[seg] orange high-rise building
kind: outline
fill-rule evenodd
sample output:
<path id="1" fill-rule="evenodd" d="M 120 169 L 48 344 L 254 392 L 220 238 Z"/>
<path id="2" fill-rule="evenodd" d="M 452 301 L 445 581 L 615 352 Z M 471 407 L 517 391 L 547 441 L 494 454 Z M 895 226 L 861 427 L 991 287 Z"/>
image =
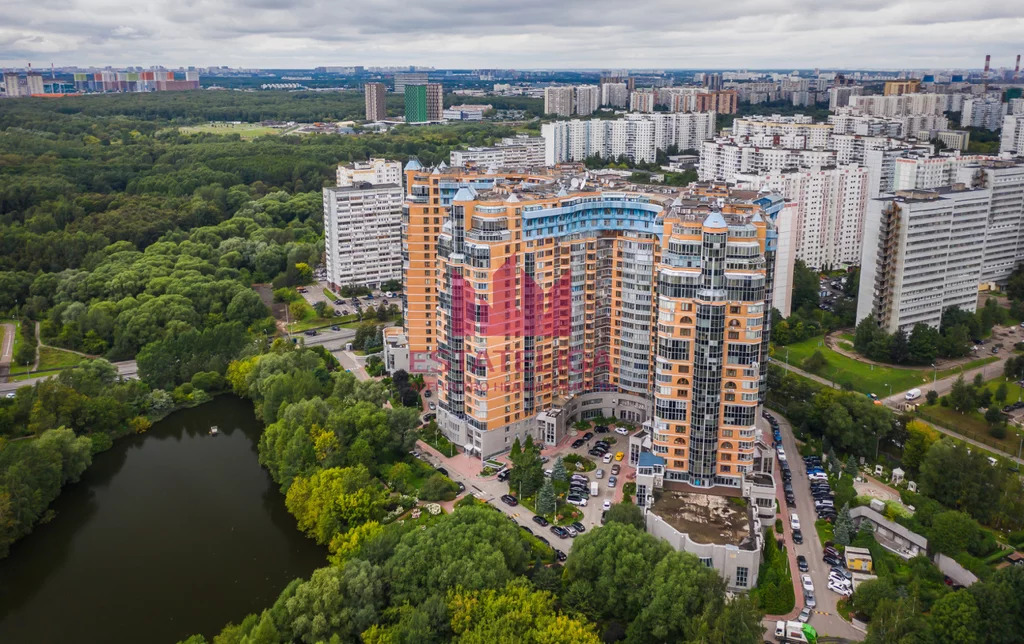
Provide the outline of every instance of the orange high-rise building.
<path id="1" fill-rule="evenodd" d="M 773 217 L 783 206 L 781 198 L 732 193 L 723 185 L 699 184 L 678 195 L 565 189 L 556 176 L 489 175 L 445 168 L 427 169 L 414 162 L 406 167 L 409 190 L 403 235 L 405 241 L 406 331 L 414 370 L 417 352 L 434 358 L 438 366 L 438 424 L 450 441 L 483 458 L 502 452 L 527 435 L 547 445 L 560 442 L 575 420 L 611 416 L 643 425 L 644 431 L 630 439 L 629 462 L 636 464 L 642 451 L 651 452 L 658 465 L 649 477 L 638 479 L 638 499 L 668 480 L 699 487 L 737 487 L 754 465 L 755 419 L 763 396 L 775 244 Z"/>

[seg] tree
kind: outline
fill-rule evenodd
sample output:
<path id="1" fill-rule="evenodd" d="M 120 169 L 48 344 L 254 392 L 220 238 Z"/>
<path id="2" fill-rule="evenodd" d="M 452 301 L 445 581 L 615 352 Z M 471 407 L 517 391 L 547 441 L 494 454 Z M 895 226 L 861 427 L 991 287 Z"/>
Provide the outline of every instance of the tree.
<path id="1" fill-rule="evenodd" d="M 974 398 L 975 398 L 973 389 L 965 382 L 962 373 L 956 380 L 952 386 L 949 396 L 950 401 L 954 409 L 962 412 L 974 408 L 975 404 Z"/>
<path id="2" fill-rule="evenodd" d="M 893 364 L 904 364 L 910 360 L 910 349 L 907 335 L 902 329 L 898 329 L 892 336 L 890 344 L 890 359 Z"/>
<path id="3" fill-rule="evenodd" d="M 551 517 L 556 509 L 556 504 L 555 493 L 550 478 L 544 481 L 536 499 L 536 510 L 538 515 Z"/>
<path id="4" fill-rule="evenodd" d="M 540 459 L 539 450 L 533 444 L 532 437 L 528 436 L 525 443 L 517 455 L 515 450 L 516 444 L 513 445 L 513 449 L 510 453 L 510 460 L 513 466 L 508 480 L 509 490 L 514 493 L 521 494 L 524 498 L 533 496 L 540 488 L 544 481 L 543 465 Z"/>
<path id="5" fill-rule="evenodd" d="M 1005 419 L 999 408 L 995 406 L 989 406 L 984 415 L 985 420 L 989 423 L 990 427 L 994 427 L 1003 424 Z"/>
<path id="6" fill-rule="evenodd" d="M 566 564 L 563 580 L 568 590 L 565 600 L 570 607 L 598 618 L 632 621 L 647 603 L 646 588 L 657 564 L 673 550 L 668 544 L 631 526 L 616 522 L 612 522 L 576 538 Z"/>
<path id="7" fill-rule="evenodd" d="M 938 355 L 939 332 L 931 326 L 923 323 L 918 323 L 912 328 L 908 343 L 909 360 L 916 364 L 925 365 L 932 364 Z"/>
<path id="8" fill-rule="evenodd" d="M 818 308 L 820 284 L 817 273 L 809 269 L 802 260 L 796 260 L 794 264 L 793 277 L 793 286 L 791 302 L 791 310 L 796 311 L 806 306 L 813 308 Z"/>
<path id="9" fill-rule="evenodd" d="M 920 421 L 914 420 L 907 424 L 908 438 L 904 442 L 903 452 L 901 461 L 904 468 L 908 473 L 916 474 L 926 454 L 934 441 L 933 432 L 929 427 Z"/>
<path id="10" fill-rule="evenodd" d="M 386 585 L 380 568 L 363 560 L 352 560 L 340 568 L 334 566 L 315 570 L 309 580 L 288 587 L 271 610 L 271 614 L 279 616 L 278 630 L 285 641 L 299 641 L 309 644 L 329 640 L 333 634 L 345 641 L 359 641 L 359 634 L 380 620 L 380 613 L 386 606 Z"/>
<path id="11" fill-rule="evenodd" d="M 645 520 L 643 510 L 634 504 L 621 502 L 613 504 L 607 512 L 605 519 L 606 523 L 617 522 L 632 526 L 638 530 L 645 531 Z"/>
<path id="12" fill-rule="evenodd" d="M 552 475 L 551 479 L 554 481 L 568 481 L 568 474 L 563 460 L 560 455 L 555 461 L 552 470 Z"/>
<path id="13" fill-rule="evenodd" d="M 828 362 L 821 351 L 815 351 L 813 354 L 804 360 L 801 366 L 807 371 L 815 373 L 828 366 Z"/>
<path id="14" fill-rule="evenodd" d="M 847 502 L 840 511 L 836 519 L 834 529 L 835 540 L 839 545 L 846 546 L 850 544 L 855 534 L 855 529 L 849 511 L 849 505 Z"/>
<path id="15" fill-rule="evenodd" d="M 458 491 L 457 485 L 447 477 L 440 473 L 436 473 L 426 480 L 421 487 L 419 494 L 419 498 L 427 501 L 436 501 L 440 500 L 449 501 L 455 498 Z"/>
<path id="16" fill-rule="evenodd" d="M 935 390 L 929 390 L 926 395 L 926 400 L 928 405 L 934 405 L 937 400 L 939 396 Z"/>
<path id="17" fill-rule="evenodd" d="M 852 598 L 852 603 L 857 612 L 867 616 L 872 617 L 882 601 L 895 600 L 900 596 L 900 589 L 896 588 L 893 578 L 881 577 L 876 579 L 868 580 L 859 584 Z"/>
<path id="18" fill-rule="evenodd" d="M 326 544 L 336 535 L 359 523 L 378 519 L 382 514 L 384 498 L 378 486 L 363 466 L 348 468 L 333 468 L 317 471 L 310 477 L 296 477 L 288 489 L 285 502 L 288 510 L 297 517 L 299 528 L 322 544 Z"/>
<path id="19" fill-rule="evenodd" d="M 977 522 L 965 513 L 951 510 L 939 513 L 933 517 L 931 528 L 928 533 L 929 545 L 932 550 L 954 557 L 965 551 L 968 545 L 975 539 L 979 529 Z"/>
<path id="20" fill-rule="evenodd" d="M 451 627 L 457 637 L 455 641 L 465 644 L 489 644 L 495 642 L 522 642 L 528 644 L 600 644 L 593 624 L 555 612 L 553 597 L 549 593 L 534 590 L 526 579 L 518 579 L 510 582 L 500 590 L 457 591 L 449 598 L 448 607 L 451 614 Z"/>
<path id="21" fill-rule="evenodd" d="M 1008 393 L 1008 388 L 1006 382 L 1001 382 L 995 392 L 994 397 L 995 401 L 1001 404 L 1005 403 L 1007 399 Z"/>
<path id="22" fill-rule="evenodd" d="M 962 589 L 943 596 L 932 606 L 930 623 L 937 642 L 955 642 L 968 644 L 985 640 L 979 634 L 983 627 L 979 622 L 979 612 L 978 607 L 969 591 Z"/>
<path id="23" fill-rule="evenodd" d="M 852 455 L 850 455 L 847 460 L 845 464 L 843 469 L 844 473 L 851 477 L 855 477 L 858 472 L 858 468 L 856 458 Z"/>
<path id="24" fill-rule="evenodd" d="M 693 554 L 682 552 L 671 552 L 660 560 L 655 567 L 645 592 L 648 598 L 638 615 L 630 624 L 627 631 L 627 642 L 679 642 L 691 638 L 714 621 L 719 612 L 724 608 L 725 582 L 714 569 L 705 565 Z M 739 641 L 760 642 L 758 637 Z"/>
<path id="25" fill-rule="evenodd" d="M 427 595 L 460 587 L 467 591 L 501 588 L 515 577 L 524 574 L 530 561 L 529 547 L 515 524 L 507 520 L 503 514 L 487 507 L 470 506 L 460 508 L 437 523 L 404 534 L 386 564 L 387 577 L 391 582 L 392 602 L 396 606 L 406 601 L 417 602 Z"/>

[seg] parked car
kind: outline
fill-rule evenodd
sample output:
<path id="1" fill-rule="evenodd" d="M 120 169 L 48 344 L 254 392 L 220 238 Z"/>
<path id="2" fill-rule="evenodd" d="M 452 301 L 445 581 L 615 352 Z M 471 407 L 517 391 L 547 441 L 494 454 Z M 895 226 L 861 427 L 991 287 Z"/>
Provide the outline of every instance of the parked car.
<path id="1" fill-rule="evenodd" d="M 574 505 L 582 507 L 587 505 L 587 499 L 582 496 L 578 495 L 574 495 L 570 494 L 567 498 L 567 502 Z"/>
<path id="2" fill-rule="evenodd" d="M 837 557 L 825 554 L 822 559 L 824 563 L 834 566 L 842 565 L 843 562 Z"/>
<path id="3" fill-rule="evenodd" d="M 607 487 L 612 488 L 616 487 L 617 481 L 617 477 L 613 475 L 608 477 Z"/>
<path id="4" fill-rule="evenodd" d="M 578 534 L 575 529 L 571 526 L 567 526 L 564 528 L 569 535 L 570 537 L 575 538 Z"/>
<path id="5" fill-rule="evenodd" d="M 431 391 L 428 389 L 424 391 L 424 397 L 429 398 L 432 396 Z"/>
<path id="6" fill-rule="evenodd" d="M 613 456 L 609 453 L 605 453 L 602 458 L 602 462 L 606 464 L 611 463 Z"/>
<path id="7" fill-rule="evenodd" d="M 610 500 L 606 499 L 603 503 L 602 508 L 604 512 L 608 511 L 611 507 L 611 505 L 612 505 Z M 604 521 L 604 514 L 602 514 L 602 524 Z"/>
<path id="8" fill-rule="evenodd" d="M 620 451 L 616 453 L 614 457 L 616 461 L 622 461 L 624 457 L 624 453 Z"/>
<path id="9" fill-rule="evenodd" d="M 574 522 L 571 526 L 573 528 L 578 532 L 576 533 L 582 533 L 586 531 L 585 528 L 582 523 L 578 522 Z"/>
<path id="10" fill-rule="evenodd" d="M 507 481 L 510 476 L 511 468 L 500 471 L 497 476 L 497 481 L 503 482 Z"/>
<path id="11" fill-rule="evenodd" d="M 807 572 L 809 569 L 808 563 L 806 557 L 803 555 L 798 555 L 796 559 L 799 571 L 803 572 Z"/>
<path id="12" fill-rule="evenodd" d="M 614 431 L 618 434 L 625 436 L 629 436 L 629 430 L 623 427 L 616 427 Z"/>
<path id="13" fill-rule="evenodd" d="M 853 593 L 852 588 L 846 586 L 838 583 L 834 583 L 830 580 L 828 585 L 828 589 L 841 595 L 845 597 L 850 597 Z"/>
<path id="14" fill-rule="evenodd" d="M 450 478 L 449 473 L 445 468 L 441 467 L 437 467 L 436 470 L 438 472 L 445 476 Z"/>
<path id="15" fill-rule="evenodd" d="M 544 537 L 538 534 L 537 538 L 539 541 L 548 546 L 550 546 L 550 541 Z"/>
<path id="16" fill-rule="evenodd" d="M 542 527 L 545 527 L 549 525 L 549 523 L 543 516 L 535 515 L 532 519 L 533 521 Z"/>
<path id="17" fill-rule="evenodd" d="M 608 433 L 609 429 L 607 426 L 599 425 L 594 427 L 594 431 L 599 434 Z"/>
<path id="18" fill-rule="evenodd" d="M 340 326 L 336 325 L 332 325 L 331 328 L 332 331 L 340 331 Z"/>
<path id="19" fill-rule="evenodd" d="M 431 411 L 435 411 L 436 409 L 436 405 L 434 402 L 430 402 L 428 405 L 428 407 Z"/>
<path id="20" fill-rule="evenodd" d="M 500 496 L 501 501 L 508 505 L 513 507 L 518 505 L 519 503 L 515 497 L 507 494 Z"/>
<path id="21" fill-rule="evenodd" d="M 550 527 L 551 532 L 557 536 L 562 539 L 566 539 L 569 537 L 569 533 L 563 528 L 556 525 Z"/>
<path id="22" fill-rule="evenodd" d="M 804 590 L 809 592 L 813 592 L 814 588 L 813 581 L 809 574 L 804 574 L 801 578 L 802 586 Z"/>
<path id="23" fill-rule="evenodd" d="M 555 556 L 559 562 L 563 562 L 567 560 L 567 556 L 565 552 L 557 549 L 554 549 Z"/>
<path id="24" fill-rule="evenodd" d="M 588 441 L 592 439 L 595 435 L 591 432 L 586 432 L 582 437 L 583 441 Z"/>
<path id="25" fill-rule="evenodd" d="M 805 606 L 812 609 L 816 607 L 816 600 L 815 596 L 813 592 L 805 592 L 804 595 L 805 602 Z"/>
<path id="26" fill-rule="evenodd" d="M 571 448 L 573 449 L 577 449 L 585 444 L 586 441 L 582 439 L 577 439 L 571 444 Z"/>
<path id="27" fill-rule="evenodd" d="M 616 463 L 612 465 L 611 470 L 611 474 L 616 475 L 618 475 L 620 471 L 620 464 Z"/>
<path id="28" fill-rule="evenodd" d="M 830 576 L 833 574 L 839 575 L 848 580 L 852 580 L 852 572 L 840 566 L 833 566 L 830 570 Z"/>
<path id="29" fill-rule="evenodd" d="M 595 478 L 598 479 L 602 479 L 604 476 L 605 471 L 601 468 L 598 468 L 595 472 Z"/>
<path id="30" fill-rule="evenodd" d="M 806 623 L 809 621 L 811 614 L 811 610 L 809 607 L 805 606 L 800 612 L 797 618 L 798 621 L 802 623 Z"/>
<path id="31" fill-rule="evenodd" d="M 794 530 L 792 535 L 794 543 L 799 544 L 803 544 L 803 538 L 801 530 Z"/>

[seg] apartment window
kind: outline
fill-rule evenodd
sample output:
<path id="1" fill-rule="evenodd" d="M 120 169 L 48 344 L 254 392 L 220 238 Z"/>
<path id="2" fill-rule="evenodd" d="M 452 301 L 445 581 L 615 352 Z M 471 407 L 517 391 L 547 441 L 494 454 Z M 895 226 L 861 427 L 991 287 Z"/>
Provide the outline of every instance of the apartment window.
<path id="1" fill-rule="evenodd" d="M 736 572 L 736 587 L 747 587 L 748 583 L 748 567 L 737 567 Z"/>

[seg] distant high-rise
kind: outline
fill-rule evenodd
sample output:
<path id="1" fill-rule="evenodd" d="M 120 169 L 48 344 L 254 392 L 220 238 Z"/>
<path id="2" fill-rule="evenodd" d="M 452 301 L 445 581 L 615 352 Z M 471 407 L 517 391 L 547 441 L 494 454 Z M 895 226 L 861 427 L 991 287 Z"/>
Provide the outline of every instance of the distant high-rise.
<path id="1" fill-rule="evenodd" d="M 427 90 L 426 85 L 405 85 L 404 90 L 405 112 L 405 119 L 407 123 L 424 122 L 428 121 L 427 112 Z"/>
<path id="2" fill-rule="evenodd" d="M 36 72 L 29 72 L 26 76 L 26 93 L 31 96 L 32 95 L 43 94 L 44 92 L 43 80 L 42 75 Z"/>
<path id="3" fill-rule="evenodd" d="M 427 121 L 442 121 L 444 108 L 443 105 L 443 86 L 439 83 L 428 83 L 426 86 L 426 95 Z"/>
<path id="4" fill-rule="evenodd" d="M 900 96 L 906 94 L 914 94 L 918 92 L 922 81 L 915 79 L 901 81 L 887 81 L 884 86 L 883 94 L 886 96 Z"/>
<path id="5" fill-rule="evenodd" d="M 404 94 L 406 85 L 426 85 L 428 81 L 428 75 L 424 72 L 416 72 L 414 73 L 396 73 L 394 76 L 394 92 L 400 94 Z"/>
<path id="6" fill-rule="evenodd" d="M 629 100 L 629 91 L 626 83 L 622 82 L 601 83 L 601 104 L 613 107 L 624 108 L 628 106 Z"/>
<path id="7" fill-rule="evenodd" d="M 720 90 L 722 87 L 722 73 L 705 73 L 703 79 L 703 85 L 708 89 L 714 91 Z"/>
<path id="8" fill-rule="evenodd" d="M 9 97 L 17 97 L 21 95 L 20 90 L 20 81 L 18 73 L 4 73 L 3 76 L 6 94 Z"/>
<path id="9" fill-rule="evenodd" d="M 364 88 L 365 96 L 365 112 L 367 121 L 378 121 L 383 120 L 386 116 L 386 86 L 382 83 L 375 82 L 365 84 Z"/>
<path id="10" fill-rule="evenodd" d="M 555 114 L 561 116 L 571 116 L 573 112 L 574 94 L 573 87 L 569 86 L 563 87 L 549 87 L 545 88 L 544 97 L 544 113 L 549 114 Z"/>
<path id="11" fill-rule="evenodd" d="M 590 115 L 600 106 L 601 90 L 599 86 L 595 85 L 581 85 L 575 87 L 575 110 L 578 115 Z"/>

